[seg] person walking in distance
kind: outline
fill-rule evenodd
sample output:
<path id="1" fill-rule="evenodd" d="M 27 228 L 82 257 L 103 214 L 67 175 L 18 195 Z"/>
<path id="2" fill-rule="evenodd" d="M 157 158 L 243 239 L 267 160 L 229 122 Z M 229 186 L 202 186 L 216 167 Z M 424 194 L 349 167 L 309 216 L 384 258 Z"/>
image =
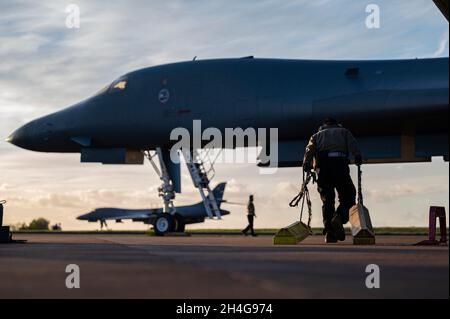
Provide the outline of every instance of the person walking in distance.
<path id="1" fill-rule="evenodd" d="M 243 231 L 243 233 L 246 237 L 248 234 L 249 231 L 253 237 L 257 236 L 254 231 L 254 219 L 256 216 L 255 211 L 254 200 L 254 196 L 252 195 L 249 196 L 249 201 L 247 207 L 247 211 L 248 225 Z"/>

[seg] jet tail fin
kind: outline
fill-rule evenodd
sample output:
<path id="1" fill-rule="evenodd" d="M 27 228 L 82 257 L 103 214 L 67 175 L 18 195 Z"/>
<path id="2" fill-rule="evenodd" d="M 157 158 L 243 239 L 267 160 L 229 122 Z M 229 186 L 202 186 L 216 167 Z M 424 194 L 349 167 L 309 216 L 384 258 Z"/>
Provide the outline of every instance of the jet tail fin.
<path id="1" fill-rule="evenodd" d="M 217 201 L 219 207 L 219 209 L 223 201 L 223 198 L 227 182 L 226 184 L 225 182 L 219 184 L 213 189 L 213 193 L 215 198 Z"/>
<path id="2" fill-rule="evenodd" d="M 447 21 L 449 21 L 449 0 L 433 0 L 433 1 L 440 10 L 445 17 L 446 17 Z"/>

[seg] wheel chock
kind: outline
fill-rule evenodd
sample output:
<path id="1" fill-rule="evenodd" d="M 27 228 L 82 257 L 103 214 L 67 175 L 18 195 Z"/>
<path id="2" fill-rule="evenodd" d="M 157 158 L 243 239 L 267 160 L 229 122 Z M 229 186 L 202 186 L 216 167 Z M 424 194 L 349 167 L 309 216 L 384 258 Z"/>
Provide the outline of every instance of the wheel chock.
<path id="1" fill-rule="evenodd" d="M 0 243 L 11 243 L 12 241 L 12 236 L 10 232 L 10 228 L 6 226 L 0 226 Z"/>
<path id="2" fill-rule="evenodd" d="M 312 229 L 302 222 L 297 222 L 287 227 L 280 229 L 274 237 L 273 240 L 275 245 L 296 245 L 305 239 L 312 234 Z"/>
<path id="3" fill-rule="evenodd" d="M 376 243 L 375 236 L 366 236 L 368 237 L 360 236 L 356 236 L 358 237 L 353 237 L 353 244 L 356 245 L 375 245 Z"/>
<path id="4" fill-rule="evenodd" d="M 369 211 L 364 205 L 358 203 L 350 209 L 350 222 L 352 226 L 352 230 L 353 242 L 354 245 L 375 245 L 375 235 L 371 221 Z"/>
<path id="5" fill-rule="evenodd" d="M 349 220 L 352 227 L 353 245 L 375 245 L 375 233 L 372 224 L 370 216 L 369 211 L 364 205 L 363 201 L 362 180 L 362 174 L 361 165 L 358 165 L 358 202 L 354 206 L 350 208 L 349 213 Z"/>
<path id="6" fill-rule="evenodd" d="M 7 226 L 3 226 L 3 219 L 4 207 L 3 205 L 7 202 L 3 200 L 0 200 L 0 243 L 11 243 L 12 241 L 12 236 L 10 232 L 10 228 Z"/>

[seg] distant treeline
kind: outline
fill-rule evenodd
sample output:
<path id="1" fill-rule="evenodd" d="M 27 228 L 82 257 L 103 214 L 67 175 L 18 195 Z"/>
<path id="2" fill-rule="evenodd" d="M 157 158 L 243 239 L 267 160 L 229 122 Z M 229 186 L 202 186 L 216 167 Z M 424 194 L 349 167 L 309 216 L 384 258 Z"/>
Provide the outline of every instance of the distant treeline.
<path id="1" fill-rule="evenodd" d="M 51 230 L 56 231 L 61 231 L 61 226 L 60 224 L 56 224 L 50 227 L 50 221 L 44 218 L 33 219 L 29 224 L 23 223 L 21 223 L 11 226 L 11 230 L 15 232 L 26 231 L 47 231 Z"/>

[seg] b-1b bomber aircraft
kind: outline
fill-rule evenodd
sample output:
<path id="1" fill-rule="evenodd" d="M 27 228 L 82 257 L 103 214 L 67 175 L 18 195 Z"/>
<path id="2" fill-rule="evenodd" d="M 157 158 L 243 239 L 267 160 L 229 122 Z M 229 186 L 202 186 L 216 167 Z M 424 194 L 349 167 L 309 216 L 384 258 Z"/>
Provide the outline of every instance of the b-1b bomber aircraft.
<path id="1" fill-rule="evenodd" d="M 94 162 L 106 164 L 143 164 L 146 156 L 162 181 L 161 192 L 164 203 L 164 213 L 175 215 L 177 210 L 173 203 L 176 193 L 181 193 L 180 162 L 171 160 L 170 152 L 176 141 L 171 139 L 171 134 L 177 127 L 185 128 L 193 134 L 193 122 L 201 119 L 203 128 L 215 128 L 224 136 L 228 128 L 278 128 L 276 162 L 260 162 L 262 166 L 294 167 L 302 165 L 301 161 L 307 141 L 326 116 L 336 118 L 357 136 L 366 163 L 426 162 L 439 155 L 448 161 L 449 149 L 449 58 L 365 61 L 335 61 L 260 59 L 251 57 L 232 59 L 199 60 L 149 67 L 123 75 L 97 94 L 75 105 L 33 121 L 16 130 L 7 140 L 22 148 L 42 152 L 81 153 L 81 162 Z M 199 191 L 209 218 L 221 218 L 221 212 L 209 186 L 212 168 L 199 159 L 198 149 L 192 147 L 187 165 L 195 186 Z M 448 20 L 448 0 L 434 0 Z M 247 141 L 243 147 L 260 146 L 259 139 L 252 143 Z M 268 154 L 268 145 L 261 154 Z M 236 148 L 235 144 L 224 147 Z"/>

